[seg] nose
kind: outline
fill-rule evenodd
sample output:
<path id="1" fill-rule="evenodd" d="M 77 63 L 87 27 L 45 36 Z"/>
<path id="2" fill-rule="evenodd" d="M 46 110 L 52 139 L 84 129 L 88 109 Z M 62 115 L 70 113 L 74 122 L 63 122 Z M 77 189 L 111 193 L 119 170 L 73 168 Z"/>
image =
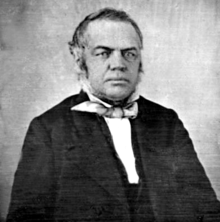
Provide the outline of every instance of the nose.
<path id="1" fill-rule="evenodd" d="M 126 68 L 126 64 L 121 52 L 120 51 L 116 51 L 116 49 L 112 54 L 110 60 L 110 69 L 113 71 L 126 71 L 127 67 Z"/>

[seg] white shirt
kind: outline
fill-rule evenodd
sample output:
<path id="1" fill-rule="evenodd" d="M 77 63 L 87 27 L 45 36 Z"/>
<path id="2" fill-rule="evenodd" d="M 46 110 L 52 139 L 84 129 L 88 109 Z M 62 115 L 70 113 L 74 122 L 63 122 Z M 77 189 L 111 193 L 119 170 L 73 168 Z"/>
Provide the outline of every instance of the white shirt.
<path id="1" fill-rule="evenodd" d="M 131 126 L 130 122 L 128 118 L 110 118 L 104 117 L 105 120 L 110 130 L 114 145 L 116 151 L 118 155 L 124 166 L 127 173 L 129 183 L 138 183 L 139 179 L 136 169 L 135 164 L 135 159 L 132 146 L 131 135 Z"/>

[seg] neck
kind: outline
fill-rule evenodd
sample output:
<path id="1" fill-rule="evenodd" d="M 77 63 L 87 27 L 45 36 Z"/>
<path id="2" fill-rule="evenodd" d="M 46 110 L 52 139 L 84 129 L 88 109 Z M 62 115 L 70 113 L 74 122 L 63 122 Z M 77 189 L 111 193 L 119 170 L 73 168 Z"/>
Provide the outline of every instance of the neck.
<path id="1" fill-rule="evenodd" d="M 114 106 L 121 106 L 121 107 L 126 105 L 129 98 L 129 97 L 126 98 L 122 100 L 112 100 L 107 98 L 101 97 L 97 97 L 104 102 Z"/>

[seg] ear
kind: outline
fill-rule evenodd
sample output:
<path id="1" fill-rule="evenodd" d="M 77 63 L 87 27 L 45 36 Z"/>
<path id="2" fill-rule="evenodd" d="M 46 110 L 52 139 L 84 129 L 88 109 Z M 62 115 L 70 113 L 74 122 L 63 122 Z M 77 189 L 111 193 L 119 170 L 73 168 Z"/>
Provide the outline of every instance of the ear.
<path id="1" fill-rule="evenodd" d="M 73 56 L 75 62 L 75 66 L 76 65 L 78 69 L 81 69 L 82 65 L 82 49 L 70 47 L 70 51 Z"/>
<path id="2" fill-rule="evenodd" d="M 81 60 L 82 56 L 82 49 L 78 48 L 72 48 L 71 52 L 73 55 L 75 62 L 77 63 Z"/>

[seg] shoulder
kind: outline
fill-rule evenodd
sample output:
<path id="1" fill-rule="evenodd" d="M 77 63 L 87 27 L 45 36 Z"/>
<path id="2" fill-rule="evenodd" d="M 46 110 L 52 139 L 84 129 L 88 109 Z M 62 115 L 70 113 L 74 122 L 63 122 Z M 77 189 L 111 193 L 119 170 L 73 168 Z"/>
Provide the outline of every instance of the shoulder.
<path id="1" fill-rule="evenodd" d="M 67 98 L 62 101 L 45 112 L 36 117 L 31 121 L 31 125 L 42 124 L 47 128 L 60 123 L 68 116 L 71 111 L 71 108 L 78 103 L 78 98 L 80 94 L 75 94 L 77 95 L 73 95 Z"/>
<path id="2" fill-rule="evenodd" d="M 69 109 L 70 111 L 71 107 L 75 105 L 79 94 L 75 94 L 77 95 L 73 95 L 67 98 L 62 101 L 45 112 L 38 116 L 38 118 L 48 118 L 49 116 L 50 120 L 52 118 L 57 118 L 64 115 Z"/>
<path id="3" fill-rule="evenodd" d="M 150 118 L 159 119 L 173 119 L 178 118 L 178 116 L 176 112 L 172 109 L 165 107 L 159 104 L 145 98 L 141 96 L 140 95 L 140 99 L 138 101 L 138 105 L 140 114 L 143 116 L 152 117 Z"/>

